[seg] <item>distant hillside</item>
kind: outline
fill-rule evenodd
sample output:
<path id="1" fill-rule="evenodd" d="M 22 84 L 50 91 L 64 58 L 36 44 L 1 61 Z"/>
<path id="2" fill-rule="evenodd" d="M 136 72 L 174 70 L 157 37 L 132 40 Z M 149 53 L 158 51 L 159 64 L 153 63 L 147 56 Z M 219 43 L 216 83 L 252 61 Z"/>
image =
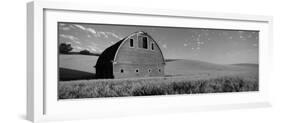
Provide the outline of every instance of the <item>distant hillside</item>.
<path id="1" fill-rule="evenodd" d="M 76 55 L 71 55 L 67 54 L 69 55 L 60 55 L 59 58 L 59 67 L 61 68 L 65 68 L 75 70 L 87 72 L 91 73 L 95 73 L 95 69 L 94 67 L 96 64 L 96 62 L 98 58 L 98 56 L 85 55 L 81 55 L 75 54 Z"/>
<path id="2" fill-rule="evenodd" d="M 95 75 L 95 67 L 94 67 L 98 58 L 98 56 L 90 55 L 72 54 L 63 54 L 59 55 L 59 64 L 60 80 L 69 80 L 88 79 L 94 79 Z"/>
<path id="3" fill-rule="evenodd" d="M 182 60 L 180 59 L 165 59 L 165 62 L 171 62 L 179 60 Z"/>
<path id="4" fill-rule="evenodd" d="M 249 67 L 258 67 L 259 65 L 258 64 L 246 63 L 242 63 L 238 64 L 231 64 L 235 66 Z"/>
<path id="5" fill-rule="evenodd" d="M 60 54 L 63 55 L 85 55 L 96 56 L 100 56 L 102 54 L 100 53 L 95 53 L 89 52 L 89 54 L 82 54 L 79 52 L 70 52 L 66 54 Z"/>
<path id="6" fill-rule="evenodd" d="M 228 71 L 242 71 L 256 69 L 258 68 L 258 66 L 245 64 L 229 65 L 223 65 L 210 63 L 201 61 L 191 60 L 178 60 L 180 59 L 173 60 L 169 59 L 171 60 L 166 61 L 165 72 L 165 74 L 171 75 L 184 74 L 188 74 L 202 72 Z"/>
<path id="7" fill-rule="evenodd" d="M 222 65 L 216 64 L 200 61 L 193 60 L 173 59 L 166 59 L 165 72 L 166 76 L 180 76 L 184 75 L 185 76 L 197 76 L 202 78 L 202 76 L 207 76 L 220 74 L 237 73 L 250 72 L 254 73 L 258 72 L 258 65 L 256 64 L 240 64 Z M 60 73 L 62 80 L 67 80 L 88 79 L 93 79 L 96 72 L 94 66 L 95 66 L 98 59 L 98 56 L 91 55 L 71 54 L 62 54 L 64 55 L 59 55 L 59 63 Z"/>

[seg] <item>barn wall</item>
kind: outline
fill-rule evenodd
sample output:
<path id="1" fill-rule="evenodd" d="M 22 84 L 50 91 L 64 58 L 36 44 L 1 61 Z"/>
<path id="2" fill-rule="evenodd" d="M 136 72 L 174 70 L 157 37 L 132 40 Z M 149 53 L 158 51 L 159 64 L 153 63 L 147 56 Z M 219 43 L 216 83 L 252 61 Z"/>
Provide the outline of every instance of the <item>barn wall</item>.
<path id="1" fill-rule="evenodd" d="M 144 64 L 153 64 L 164 63 L 163 56 L 162 56 L 160 48 L 156 46 L 156 44 L 154 44 L 155 46 L 154 51 L 151 50 L 151 48 L 150 44 L 155 41 L 152 41 L 152 39 L 148 38 L 149 45 L 148 49 L 138 48 L 138 44 L 137 37 L 138 36 L 134 35 L 130 37 L 134 39 L 134 48 L 130 48 L 129 43 L 129 41 L 125 41 L 123 45 L 123 46 L 120 47 L 118 52 L 116 55 L 115 61 L 123 63 L 127 63 Z"/>
<path id="2" fill-rule="evenodd" d="M 114 78 L 126 78 L 143 77 L 161 76 L 164 76 L 164 65 L 162 64 L 152 64 L 154 65 L 146 64 L 115 64 L 113 74 L 114 74 Z M 121 73 L 121 69 L 123 69 L 123 73 Z M 136 72 L 137 68 L 139 72 Z M 149 72 L 149 70 L 150 68 L 151 72 Z M 159 71 L 157 70 L 162 69 Z"/>
<path id="3" fill-rule="evenodd" d="M 139 77 L 160 76 L 164 76 L 164 59 L 161 53 L 161 50 L 154 41 L 147 36 L 148 38 L 148 49 L 139 48 L 139 40 L 142 38 L 137 38 L 137 35 L 133 35 L 125 41 L 123 45 L 119 48 L 119 50 L 116 55 L 115 62 L 117 62 L 113 65 L 113 69 L 114 77 L 116 78 L 120 78 Z M 134 48 L 130 47 L 130 38 L 135 40 L 134 41 Z M 154 44 L 154 50 L 151 50 L 151 45 L 152 41 Z M 123 69 L 125 73 L 121 73 L 121 69 Z M 139 69 L 139 72 L 136 72 L 136 69 Z M 139 35 L 140 37 L 146 35 Z M 157 70 L 161 69 L 161 71 L 160 72 Z M 151 69 L 151 72 L 149 72 L 149 69 Z"/>

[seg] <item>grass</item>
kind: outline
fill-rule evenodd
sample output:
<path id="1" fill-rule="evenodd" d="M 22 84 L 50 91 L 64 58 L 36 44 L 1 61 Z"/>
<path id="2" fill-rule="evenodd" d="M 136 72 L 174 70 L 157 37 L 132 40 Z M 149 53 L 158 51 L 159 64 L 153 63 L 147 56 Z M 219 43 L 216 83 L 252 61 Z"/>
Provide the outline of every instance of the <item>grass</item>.
<path id="1" fill-rule="evenodd" d="M 167 77 L 149 78 L 127 79 L 119 79 L 97 80 L 89 80 L 69 81 L 59 82 L 58 87 L 59 99 L 67 99 L 88 98 L 111 97 L 141 96 L 160 95 L 186 94 L 209 93 L 234 92 L 258 91 L 258 77 L 254 76 L 247 76 L 237 75 L 229 76 L 212 77 L 201 79 L 191 79 L 184 77 Z"/>

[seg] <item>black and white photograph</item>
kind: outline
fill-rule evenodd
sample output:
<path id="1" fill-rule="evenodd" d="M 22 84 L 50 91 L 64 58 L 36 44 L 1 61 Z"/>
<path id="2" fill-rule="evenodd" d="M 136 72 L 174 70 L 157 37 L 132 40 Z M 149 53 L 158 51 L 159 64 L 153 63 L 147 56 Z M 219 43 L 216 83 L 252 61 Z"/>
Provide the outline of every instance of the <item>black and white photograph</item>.
<path id="1" fill-rule="evenodd" d="M 255 30 L 240 30 L 182 27 L 166 27 L 142 25 L 122 25 L 72 22 L 57 22 L 58 37 L 57 35 L 58 49 L 58 99 L 104 98 L 113 97 L 147 96 L 168 95 L 195 94 L 226 93 L 231 93 L 255 91 L 259 91 L 259 31 Z"/>

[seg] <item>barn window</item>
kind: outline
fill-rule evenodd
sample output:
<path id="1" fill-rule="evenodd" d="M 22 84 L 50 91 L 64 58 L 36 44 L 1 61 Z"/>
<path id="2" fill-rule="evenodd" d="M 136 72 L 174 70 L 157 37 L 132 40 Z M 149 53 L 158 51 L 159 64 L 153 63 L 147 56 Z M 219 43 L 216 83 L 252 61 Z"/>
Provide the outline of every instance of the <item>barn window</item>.
<path id="1" fill-rule="evenodd" d="M 134 47 L 134 40 L 132 39 L 130 39 L 130 47 Z"/>
<path id="2" fill-rule="evenodd" d="M 151 50 L 154 50 L 154 43 L 151 43 Z"/>
<path id="3" fill-rule="evenodd" d="M 151 69 L 148 69 L 149 74 L 151 71 Z"/>
<path id="4" fill-rule="evenodd" d="M 119 71 L 122 73 L 124 73 L 124 70 L 122 69 Z"/>
<path id="5" fill-rule="evenodd" d="M 161 72 L 161 69 L 157 70 L 160 72 Z"/>
<path id="6" fill-rule="evenodd" d="M 148 42 L 147 37 L 143 37 L 142 40 L 143 38 L 143 47 L 144 49 L 148 49 Z"/>
<path id="7" fill-rule="evenodd" d="M 135 72 L 138 73 L 139 71 L 139 69 L 136 69 Z"/>

